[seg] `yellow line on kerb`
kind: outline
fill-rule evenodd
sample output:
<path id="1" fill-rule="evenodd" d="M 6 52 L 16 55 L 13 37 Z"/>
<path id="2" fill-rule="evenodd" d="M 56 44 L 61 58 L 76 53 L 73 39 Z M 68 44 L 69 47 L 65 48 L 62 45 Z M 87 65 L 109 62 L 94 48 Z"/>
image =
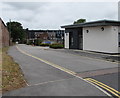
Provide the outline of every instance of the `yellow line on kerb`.
<path id="1" fill-rule="evenodd" d="M 90 78 L 86 78 L 85 80 L 86 80 L 101 87 L 105 89 L 110 92 L 116 96 L 120 97 L 119 96 L 120 92 L 104 84 L 94 79 Z"/>
<path id="2" fill-rule="evenodd" d="M 19 48 L 17 47 L 19 46 L 16 46 L 19 51 L 24 54 L 34 58 L 40 61 L 52 66 L 63 71 L 72 75 L 75 75 L 76 73 L 70 70 L 60 66 L 56 64 L 52 63 L 48 61 L 37 57 L 32 55 L 25 52 Z"/>

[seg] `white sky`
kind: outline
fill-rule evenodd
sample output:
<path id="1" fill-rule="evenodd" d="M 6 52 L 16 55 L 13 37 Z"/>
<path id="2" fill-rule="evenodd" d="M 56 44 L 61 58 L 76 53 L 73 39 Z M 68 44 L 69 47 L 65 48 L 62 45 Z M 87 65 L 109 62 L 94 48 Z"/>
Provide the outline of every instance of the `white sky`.
<path id="1" fill-rule="evenodd" d="M 49 1 L 45 2 L 1 2 L 0 5 L 0 11 L 3 11 L 0 14 L 1 17 L 5 23 L 9 21 L 11 18 L 11 21 L 16 21 L 21 22 L 24 28 L 35 29 L 61 29 L 60 26 L 68 24 L 72 24 L 75 20 L 82 18 L 84 18 L 88 21 L 93 21 L 106 19 L 111 20 L 118 20 L 118 2 L 97 2 L 93 1 L 95 2 L 48 2 Z"/>

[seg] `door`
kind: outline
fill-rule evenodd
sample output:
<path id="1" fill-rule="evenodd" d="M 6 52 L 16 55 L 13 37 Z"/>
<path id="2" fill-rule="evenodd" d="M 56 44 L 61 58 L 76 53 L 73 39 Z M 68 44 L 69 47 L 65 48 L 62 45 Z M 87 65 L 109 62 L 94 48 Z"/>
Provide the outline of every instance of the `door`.
<path id="1" fill-rule="evenodd" d="M 81 50 L 83 50 L 83 34 L 81 29 L 81 33 L 79 30 L 78 37 L 79 43 L 78 43 L 80 51 Z"/>
<path id="2" fill-rule="evenodd" d="M 69 47 L 70 49 L 74 49 L 73 36 L 73 32 L 69 32 Z"/>

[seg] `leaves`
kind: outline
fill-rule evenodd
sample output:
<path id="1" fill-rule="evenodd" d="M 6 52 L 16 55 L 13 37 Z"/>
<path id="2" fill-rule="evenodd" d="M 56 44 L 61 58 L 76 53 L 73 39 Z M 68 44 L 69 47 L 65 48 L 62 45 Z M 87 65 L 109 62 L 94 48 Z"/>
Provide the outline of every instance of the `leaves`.
<path id="1" fill-rule="evenodd" d="M 75 20 L 73 24 L 77 24 L 86 22 L 86 19 L 78 19 L 76 22 Z"/>
<path id="2" fill-rule="evenodd" d="M 11 34 L 12 41 L 14 42 L 19 41 L 17 42 L 22 42 L 26 39 L 25 38 L 26 35 L 21 23 L 17 22 L 13 22 L 15 21 L 11 22 L 7 22 L 7 27 L 9 31 Z"/>

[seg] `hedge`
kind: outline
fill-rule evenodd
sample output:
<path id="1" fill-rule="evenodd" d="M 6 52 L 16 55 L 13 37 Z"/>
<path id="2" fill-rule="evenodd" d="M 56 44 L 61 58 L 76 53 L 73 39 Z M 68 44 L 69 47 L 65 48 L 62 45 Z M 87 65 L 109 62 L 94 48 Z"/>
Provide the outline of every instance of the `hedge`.
<path id="1" fill-rule="evenodd" d="M 45 43 L 41 43 L 40 46 L 49 46 L 51 44 Z"/>
<path id="2" fill-rule="evenodd" d="M 50 48 L 55 48 L 56 49 L 60 48 L 64 48 L 64 45 L 62 44 L 55 43 L 57 44 L 52 44 L 51 43 Z"/>

